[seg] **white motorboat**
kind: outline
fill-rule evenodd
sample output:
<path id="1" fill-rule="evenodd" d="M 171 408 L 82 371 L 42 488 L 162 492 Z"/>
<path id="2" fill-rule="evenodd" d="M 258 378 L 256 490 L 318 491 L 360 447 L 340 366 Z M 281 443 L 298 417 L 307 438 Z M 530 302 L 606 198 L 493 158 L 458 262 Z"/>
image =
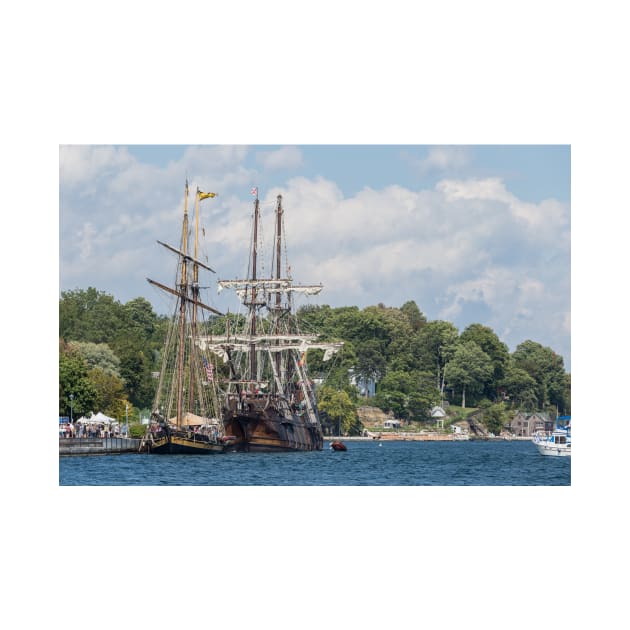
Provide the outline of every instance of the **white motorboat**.
<path id="1" fill-rule="evenodd" d="M 571 456 L 571 431 L 570 416 L 566 416 L 557 418 L 555 430 L 549 434 L 543 432 L 539 432 L 534 435 L 533 441 L 541 454 L 553 456 Z"/>

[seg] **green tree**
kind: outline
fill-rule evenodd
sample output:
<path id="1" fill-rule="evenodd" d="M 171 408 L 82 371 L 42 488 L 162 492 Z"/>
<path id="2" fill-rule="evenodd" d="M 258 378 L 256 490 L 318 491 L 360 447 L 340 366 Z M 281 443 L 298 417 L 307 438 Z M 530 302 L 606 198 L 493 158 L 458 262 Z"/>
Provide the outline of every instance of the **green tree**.
<path id="1" fill-rule="evenodd" d="M 400 307 L 401 312 L 406 316 L 411 327 L 414 332 L 418 332 L 427 322 L 425 315 L 419 309 L 415 301 L 408 301 Z"/>
<path id="2" fill-rule="evenodd" d="M 98 368 L 94 368 L 89 371 L 87 375 L 94 388 L 96 394 L 94 400 L 94 411 L 101 411 L 108 416 L 121 419 L 125 416 L 125 405 L 129 403 L 126 398 L 123 381 L 118 377 L 110 373 L 104 371 Z"/>
<path id="3" fill-rule="evenodd" d="M 387 374 L 379 384 L 378 390 L 373 403 L 386 412 L 392 411 L 396 417 L 408 420 L 424 421 L 429 419 L 430 409 L 439 402 L 440 396 L 439 392 L 435 386 L 431 373 L 415 371 L 408 372 L 396 371 Z"/>
<path id="4" fill-rule="evenodd" d="M 121 368 L 121 375 L 125 383 L 126 391 L 131 402 L 138 407 L 150 407 L 155 391 L 155 384 L 151 377 L 152 361 L 142 349 L 138 348 L 135 344 L 130 343 L 120 348 Z"/>
<path id="5" fill-rule="evenodd" d="M 336 424 L 339 428 L 340 433 L 345 434 L 358 430 L 358 420 L 355 406 L 347 392 L 336 390 L 330 387 L 322 387 L 317 391 L 318 405 L 319 410 L 327 414 L 331 421 Z"/>
<path id="6" fill-rule="evenodd" d="M 343 307 L 335 309 L 331 314 L 332 316 L 328 323 L 328 327 L 332 334 L 347 341 L 354 342 L 364 340 L 373 336 L 373 331 L 366 328 L 362 317 L 358 307 Z"/>
<path id="7" fill-rule="evenodd" d="M 473 394 L 483 392 L 484 387 L 492 377 L 493 370 L 491 358 L 473 341 L 459 343 L 454 351 L 452 359 L 445 365 L 445 378 L 449 385 L 462 390 L 462 408 L 466 407 L 466 392 Z"/>
<path id="8" fill-rule="evenodd" d="M 485 405 L 482 411 L 481 420 L 489 432 L 499 435 L 507 423 L 509 419 L 504 403 L 496 403 L 494 404 Z"/>
<path id="9" fill-rule="evenodd" d="M 366 379 L 372 379 L 378 381 L 384 374 L 386 370 L 386 360 L 384 354 L 383 342 L 373 339 L 357 343 L 356 351 L 357 359 L 357 363 L 355 369 L 357 375 Z"/>
<path id="10" fill-rule="evenodd" d="M 308 304 L 299 308 L 297 312 L 297 319 L 300 330 L 307 332 L 320 334 L 322 338 L 329 340 L 338 336 L 334 326 L 335 310 L 327 305 L 316 305 Z"/>
<path id="11" fill-rule="evenodd" d="M 563 414 L 570 415 L 571 413 L 571 373 L 566 373 L 564 377 L 564 387 L 563 398 L 564 404 L 562 410 Z"/>
<path id="12" fill-rule="evenodd" d="M 429 322 L 421 328 L 417 336 L 411 340 L 411 347 L 417 368 L 423 371 L 431 371 L 435 376 L 436 385 L 440 390 L 443 384 L 444 370 L 445 365 L 452 356 L 458 340 L 458 330 L 452 323 L 439 320 Z"/>
<path id="13" fill-rule="evenodd" d="M 344 344 L 338 352 L 327 362 L 322 361 L 319 374 L 323 379 L 323 386 L 339 390 L 345 391 L 352 400 L 358 400 L 358 388 L 350 383 L 350 377 L 351 369 L 357 364 L 357 357 L 352 342 L 344 342 Z M 317 374 L 309 362 L 308 366 L 310 374 Z M 308 353 L 307 358 L 310 362 L 310 354 L 317 352 L 314 350 Z"/>
<path id="14" fill-rule="evenodd" d="M 550 349 L 530 340 L 523 342 L 510 357 L 505 345 L 490 328 L 479 324 L 470 325 L 460 334 L 452 323 L 440 320 L 428 322 L 414 301 L 407 301 L 398 309 L 379 304 L 361 309 L 357 307 L 304 306 L 298 312 L 299 331 L 319 333 L 321 341 L 344 341 L 343 349 L 329 362 L 323 362 L 323 353 L 318 350 L 309 351 L 307 358 L 311 374 L 325 378 L 325 386 L 346 392 L 351 401 L 357 401 L 357 389 L 349 383 L 349 370 L 353 368 L 355 375 L 377 379 L 378 405 L 393 410 L 400 418 L 421 419 L 429 401 L 436 401 L 435 392 L 444 386 L 446 378 L 451 386 L 462 389 L 463 404 L 466 395 L 473 400 L 483 398 L 496 399 L 499 393 L 507 395 L 511 402 L 528 409 L 556 406 L 563 413 L 570 413 L 571 378 L 564 370 L 563 360 Z M 150 372 L 160 369 L 160 354 L 170 319 L 155 315 L 149 302 L 143 298 L 136 298 L 123 305 L 110 295 L 91 287 L 86 290 L 62 292 L 59 304 L 60 334 L 83 358 L 84 370 L 96 369 L 121 378 L 124 385 L 124 394 L 113 398 L 127 401 L 141 408 L 150 408 L 155 385 Z M 474 343 L 490 361 L 491 374 L 482 373 L 474 375 L 477 366 L 455 358 L 456 349 L 466 343 Z M 198 325 L 206 333 L 224 333 L 229 319 L 231 331 L 242 328 L 243 316 L 231 314 L 223 317 L 212 317 Z M 68 408 L 67 390 L 63 395 L 60 376 L 60 411 Z M 97 387 L 106 398 L 109 385 L 100 377 Z M 60 357 L 60 362 L 67 362 L 66 372 L 77 358 Z M 407 382 L 398 378 L 400 373 L 412 376 Z M 78 390 L 80 380 L 77 376 L 71 387 Z M 89 399 L 89 387 L 84 398 Z"/>
<path id="15" fill-rule="evenodd" d="M 374 405 L 387 413 L 392 412 L 396 418 L 407 418 L 408 399 L 408 395 L 399 390 L 379 389 L 374 398 Z"/>
<path id="16" fill-rule="evenodd" d="M 308 350 L 306 360 L 308 371 L 311 377 L 321 377 L 326 371 L 326 362 L 323 361 L 324 351 L 317 348 Z"/>
<path id="17" fill-rule="evenodd" d="M 94 409 L 97 393 L 95 388 L 88 376 L 88 368 L 83 358 L 75 351 L 62 344 L 60 348 L 59 361 L 59 415 L 70 415 L 71 406 L 73 418 L 86 414 Z M 71 405 L 71 394 L 73 397 Z"/>
<path id="18" fill-rule="evenodd" d="M 86 290 L 66 291 L 61 294 L 59 319 L 60 331 L 60 336 L 66 340 L 89 341 L 96 343 L 102 343 L 111 341 L 113 337 L 123 326 L 123 317 L 122 306 L 110 295 L 91 287 Z"/>
<path id="19" fill-rule="evenodd" d="M 388 307 L 381 305 L 366 307 L 361 315 L 373 322 L 373 339 L 377 339 L 381 342 L 387 365 L 389 370 L 400 370 L 411 369 L 413 359 L 409 345 L 409 340 L 413 333 L 413 330 L 408 317 L 400 309 Z"/>
<path id="20" fill-rule="evenodd" d="M 506 396 L 518 407 L 522 407 L 527 410 L 534 410 L 537 406 L 537 399 L 536 395 L 537 385 L 536 381 L 524 370 L 516 366 L 510 358 L 503 379 L 499 382 L 499 386 L 504 390 Z"/>
<path id="21" fill-rule="evenodd" d="M 426 421 L 430 420 L 430 412 L 433 407 L 439 403 L 439 393 L 432 382 L 432 378 L 429 374 L 427 377 L 416 391 L 412 391 L 408 396 L 407 403 L 407 416 L 410 421 Z"/>
<path id="22" fill-rule="evenodd" d="M 551 349 L 531 340 L 527 340 L 518 345 L 512 356 L 515 366 L 527 372 L 536 381 L 536 392 L 539 408 L 543 408 L 549 405 L 556 406 L 560 409 L 565 409 L 570 402 L 565 400 L 567 392 L 567 381 L 562 357 L 558 355 Z"/>
<path id="23" fill-rule="evenodd" d="M 82 356 L 86 363 L 88 369 L 97 368 L 108 374 L 118 377 L 120 377 L 120 360 L 107 344 L 103 343 L 98 344 L 90 342 L 69 341 L 67 346 L 74 349 Z"/>
<path id="24" fill-rule="evenodd" d="M 509 350 L 506 344 L 502 342 L 492 329 L 479 323 L 475 323 L 468 326 L 460 335 L 460 341 L 474 341 L 490 358 L 492 363 L 493 371 L 492 379 L 485 385 L 483 394 L 490 399 L 495 400 L 497 396 L 497 390 L 500 382 L 503 378 L 505 374 L 505 370 L 509 360 Z"/>
<path id="25" fill-rule="evenodd" d="M 124 304 L 123 312 L 129 324 L 129 327 L 135 330 L 136 334 L 141 338 L 145 340 L 151 339 L 156 328 L 157 318 L 153 311 L 151 304 L 144 298 L 136 298 Z"/>

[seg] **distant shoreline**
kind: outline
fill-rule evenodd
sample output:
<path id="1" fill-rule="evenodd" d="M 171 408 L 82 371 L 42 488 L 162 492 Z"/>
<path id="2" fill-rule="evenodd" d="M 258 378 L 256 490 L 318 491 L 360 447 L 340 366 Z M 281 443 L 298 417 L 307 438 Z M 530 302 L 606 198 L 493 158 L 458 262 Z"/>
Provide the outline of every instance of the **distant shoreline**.
<path id="1" fill-rule="evenodd" d="M 457 437 L 456 434 L 409 434 L 403 435 L 399 434 L 385 433 L 379 437 L 361 436 L 324 436 L 324 441 L 333 441 L 337 440 L 346 441 L 447 441 L 467 441 Z M 484 437 L 470 436 L 468 441 L 531 441 L 531 437 L 514 436 L 505 438 L 503 437 Z"/>

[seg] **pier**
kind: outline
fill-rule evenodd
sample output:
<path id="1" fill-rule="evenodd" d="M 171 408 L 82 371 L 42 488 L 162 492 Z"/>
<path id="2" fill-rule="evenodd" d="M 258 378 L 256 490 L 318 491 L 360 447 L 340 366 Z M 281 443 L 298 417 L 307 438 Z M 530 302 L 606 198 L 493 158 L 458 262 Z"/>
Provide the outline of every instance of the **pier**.
<path id="1" fill-rule="evenodd" d="M 59 456 L 87 455 L 105 455 L 138 452 L 140 443 L 140 439 L 119 437 L 107 438 L 64 438 L 59 438 Z"/>

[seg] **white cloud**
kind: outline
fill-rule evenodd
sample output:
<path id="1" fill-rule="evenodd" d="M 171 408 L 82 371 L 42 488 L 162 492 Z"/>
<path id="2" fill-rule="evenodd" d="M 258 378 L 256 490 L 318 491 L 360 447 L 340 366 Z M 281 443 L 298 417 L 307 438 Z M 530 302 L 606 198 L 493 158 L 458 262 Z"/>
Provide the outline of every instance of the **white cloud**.
<path id="1" fill-rule="evenodd" d="M 194 168 L 196 172 L 206 173 L 216 171 L 223 173 L 230 171 L 231 169 L 240 167 L 248 152 L 248 147 L 244 145 L 232 145 L 206 146 L 192 146 L 187 148 L 184 155 L 179 161 L 179 163 Z"/>
<path id="2" fill-rule="evenodd" d="M 524 203 L 508 191 L 500 179 L 442 181 L 434 189 L 417 192 L 397 186 L 376 190 L 367 188 L 347 199 L 333 182 L 321 179 L 293 178 L 284 189 L 273 189 L 269 197 L 283 193 L 290 258 L 295 278 L 304 281 L 324 282 L 321 302 L 363 304 L 391 300 L 390 305 L 399 305 L 410 299 L 416 299 L 421 309 L 434 318 L 451 319 L 464 328 L 471 313 L 482 312 L 487 319 L 481 323 L 491 326 L 512 348 L 526 338 L 545 339 L 565 333 L 564 313 L 568 294 L 568 208 L 551 199 L 538 204 Z M 546 247 L 554 247 L 559 267 L 547 263 Z"/>
<path id="3" fill-rule="evenodd" d="M 442 192 L 448 201 L 467 200 L 472 200 L 476 199 L 501 201 L 507 203 L 511 201 L 513 197 L 506 190 L 503 183 L 500 178 L 486 178 L 487 179 L 447 180 L 443 180 L 438 183 L 436 188 Z"/>
<path id="4" fill-rule="evenodd" d="M 82 261 L 86 261 L 90 260 L 93 250 L 93 240 L 96 234 L 93 224 L 88 222 L 83 225 L 82 229 L 80 229 L 76 243 Z"/>
<path id="5" fill-rule="evenodd" d="M 526 228 L 529 237 L 537 240 L 540 245 L 556 240 L 561 241 L 564 247 L 568 247 L 569 225 L 570 220 L 569 209 L 567 205 L 552 199 L 544 200 L 537 204 L 521 201 L 506 189 L 502 180 L 498 178 L 485 178 L 487 179 L 443 180 L 438 183 L 436 188 L 442 192 L 447 202 L 460 203 L 458 207 L 473 210 L 480 207 L 487 211 L 491 211 L 491 203 L 499 204 L 497 211 L 502 212 L 507 209 L 514 220 L 510 227 L 515 230 Z"/>
<path id="6" fill-rule="evenodd" d="M 493 266 L 471 270 L 471 277 L 448 287 L 444 293 L 445 303 L 439 314 L 440 318 L 454 321 L 462 316 L 467 308 L 483 304 L 488 314 L 487 319 L 484 323 L 494 329 L 501 339 L 513 347 L 526 339 L 543 340 L 550 338 L 560 339 L 566 332 L 566 314 L 561 310 L 566 303 L 568 286 L 557 285 L 555 274 L 546 274 L 542 265 L 535 270 L 539 277 L 531 277 L 532 267 L 512 267 L 512 268 Z M 548 340 L 547 345 L 553 345 Z"/>
<path id="7" fill-rule="evenodd" d="M 423 170 L 428 171 L 434 169 L 445 170 L 451 168 L 458 168 L 467 164 L 469 160 L 468 150 L 462 147 L 440 146 L 430 148 L 427 157 L 421 163 Z"/>
<path id="8" fill-rule="evenodd" d="M 273 214 L 277 195 L 282 193 L 288 261 L 297 282 L 323 282 L 325 289 L 316 303 L 369 305 L 382 301 L 396 307 L 413 298 L 428 317 L 449 319 L 462 328 L 478 316 L 512 346 L 529 337 L 553 346 L 554 335 L 566 340 L 567 348 L 556 348 L 568 353 L 570 221 L 568 205 L 549 199 L 536 204 L 517 198 L 499 178 L 471 179 L 443 179 L 432 189 L 412 190 L 396 184 L 379 189 L 367 187 L 348 197 L 334 180 L 299 176 L 268 190 L 261 201 L 263 246 L 260 253 L 261 269 L 270 264 L 273 235 Z M 162 167 L 138 163 L 126 151 L 103 147 L 71 147 L 60 150 L 62 205 L 62 288 L 78 286 L 127 287 L 123 300 L 147 293 L 145 276 L 168 280 L 173 260 L 158 249 L 156 238 L 176 245 L 181 224 L 184 180 L 187 174 L 192 188 L 218 192 L 220 196 L 202 204 L 201 223 L 205 231 L 203 254 L 221 278 L 243 277 L 246 272 L 251 234 L 252 198 L 242 197 L 256 175 L 246 165 L 247 147 L 190 147 L 181 159 Z M 262 163 L 269 168 L 297 160 L 296 153 L 287 147 L 266 155 Z M 431 157 L 437 165 L 449 161 L 436 150 Z"/>
<path id="9" fill-rule="evenodd" d="M 266 152 L 258 152 L 256 158 L 258 163 L 260 163 L 264 169 L 270 170 L 289 169 L 297 168 L 303 164 L 303 158 L 302 153 L 297 147 L 291 146 L 286 146 L 277 150 Z"/>
<path id="10" fill-rule="evenodd" d="M 62 145 L 59 152 L 60 183 L 65 186 L 74 186 L 94 179 L 127 167 L 134 161 L 125 148 L 119 148 L 110 146 Z"/>
<path id="11" fill-rule="evenodd" d="M 470 182 L 441 182 L 435 191 L 411 191 L 399 186 L 391 186 L 378 191 L 367 188 L 346 199 L 334 182 L 320 178 L 312 179 L 299 177 L 289 180 L 285 188 L 274 188 L 269 191 L 263 203 L 267 213 L 271 215 L 277 194 L 283 194 L 286 232 L 290 259 L 297 274 L 300 258 L 313 264 L 317 260 L 318 277 L 335 277 L 335 284 L 359 285 L 358 278 L 395 282 L 398 275 L 427 271 L 439 278 L 454 278 L 499 265 L 500 259 L 518 252 L 526 258 L 538 256 L 535 245 L 525 238 L 509 204 L 494 204 L 498 196 L 513 204 L 518 201 L 507 193 L 500 182 L 479 181 L 475 195 Z M 240 210 L 240 218 L 236 220 L 234 211 L 225 215 L 213 229 L 212 240 L 237 256 L 247 246 L 250 233 L 250 217 Z M 491 276 L 486 275 L 483 295 L 490 299 L 493 295 Z M 470 299 L 471 284 L 459 283 L 460 298 Z M 524 282 L 523 289 L 531 292 L 536 284 Z M 266 229 L 273 229 L 269 219 Z"/>

